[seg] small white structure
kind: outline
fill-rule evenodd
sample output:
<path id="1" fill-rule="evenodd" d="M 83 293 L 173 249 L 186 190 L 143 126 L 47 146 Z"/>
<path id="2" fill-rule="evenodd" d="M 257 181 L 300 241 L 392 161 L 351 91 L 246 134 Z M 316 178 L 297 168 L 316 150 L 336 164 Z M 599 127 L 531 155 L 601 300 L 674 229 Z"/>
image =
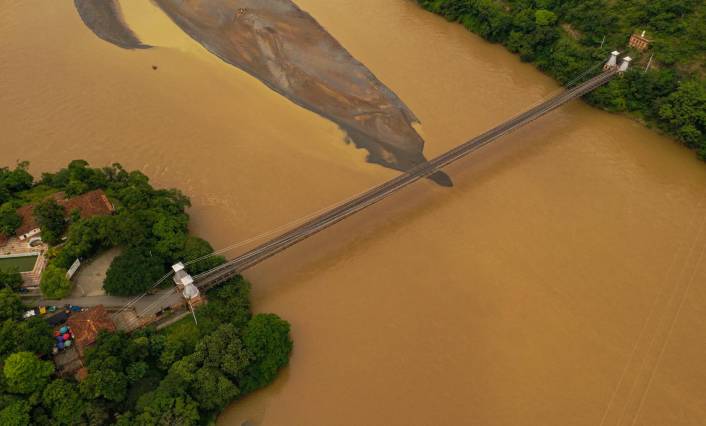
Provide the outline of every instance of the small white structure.
<path id="1" fill-rule="evenodd" d="M 625 72 L 628 68 L 630 63 L 632 60 L 632 58 L 628 56 L 627 56 L 623 58 L 623 59 L 618 70 L 621 74 Z"/>
<path id="2" fill-rule="evenodd" d="M 199 289 L 194 285 L 194 281 L 192 276 L 186 272 L 185 267 L 182 262 L 173 265 L 172 268 L 174 272 L 173 280 L 181 294 L 192 309 L 203 302 L 203 298 L 201 297 Z"/>
<path id="3" fill-rule="evenodd" d="M 618 55 L 621 53 L 616 50 L 616 51 L 611 52 L 611 56 L 604 66 L 604 70 L 608 70 L 617 68 L 617 63 Z"/>
<path id="4" fill-rule="evenodd" d="M 70 280 L 71 280 L 79 268 L 81 264 L 80 259 L 79 261 L 78 257 L 69 269 L 66 274 L 66 278 Z"/>
<path id="5" fill-rule="evenodd" d="M 41 233 L 41 229 L 39 228 L 35 228 L 26 233 L 21 235 L 18 237 L 20 241 L 23 241 L 27 239 L 35 236 Z"/>

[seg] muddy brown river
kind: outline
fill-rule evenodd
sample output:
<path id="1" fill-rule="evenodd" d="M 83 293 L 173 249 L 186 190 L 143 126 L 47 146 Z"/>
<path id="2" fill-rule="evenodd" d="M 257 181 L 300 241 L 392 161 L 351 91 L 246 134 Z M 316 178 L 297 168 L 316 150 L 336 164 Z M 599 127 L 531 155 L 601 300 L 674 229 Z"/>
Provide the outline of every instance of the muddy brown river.
<path id="1" fill-rule="evenodd" d="M 295 348 L 290 365 L 271 386 L 231 405 L 219 418 L 220 425 L 349 425 L 703 425 L 706 418 L 706 270 L 706 166 L 677 144 L 632 121 L 574 102 L 447 169 L 456 186 L 448 189 L 425 180 L 247 272 L 253 283 L 254 308 L 278 313 L 291 322 Z M 222 62 L 178 28 L 159 8 L 144 0 L 120 0 L 126 24 L 149 49 L 127 50 L 105 42 L 84 25 L 72 1 L 3 0 L 0 9 L 0 165 L 30 159 L 33 173 L 55 169 L 78 157 L 97 165 L 116 162 L 147 172 L 157 185 L 178 187 L 191 196 L 193 231 L 220 247 L 267 231 L 345 199 L 396 175 L 397 171 L 366 162 L 366 152 L 342 141 L 347 136 L 334 123 L 298 106 L 244 72 Z M 421 10 L 409 0 L 297 0 L 321 25 L 407 105 L 422 123 L 415 129 L 425 139 L 424 156 L 432 158 L 555 92 L 555 83 L 501 48 Z"/>

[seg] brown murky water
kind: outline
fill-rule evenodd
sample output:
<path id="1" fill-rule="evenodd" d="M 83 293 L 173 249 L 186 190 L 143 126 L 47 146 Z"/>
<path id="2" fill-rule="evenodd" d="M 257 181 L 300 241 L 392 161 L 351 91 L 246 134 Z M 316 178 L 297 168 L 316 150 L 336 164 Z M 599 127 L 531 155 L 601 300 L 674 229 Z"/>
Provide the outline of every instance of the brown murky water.
<path id="1" fill-rule="evenodd" d="M 272 386 L 229 407 L 218 424 L 237 425 L 247 419 L 262 425 L 418 425 L 441 424 L 517 425 L 703 425 L 706 418 L 706 293 L 702 263 L 706 239 L 706 169 L 690 152 L 628 120 L 573 103 L 449 169 L 456 186 L 448 190 L 424 181 L 252 270 L 255 308 L 280 314 L 292 322 L 295 347 L 291 365 Z M 122 0 L 126 19 L 138 36 L 156 49 L 126 51 L 101 41 L 82 24 L 70 1 L 4 0 L 0 12 L 0 164 L 28 158 L 35 172 L 56 168 L 79 156 L 97 165 L 115 161 L 146 171 L 158 185 L 181 187 L 193 197 L 193 230 L 220 247 L 301 217 L 393 176 L 396 172 L 364 162 L 365 153 L 340 143 L 343 133 L 329 122 L 296 106 L 245 74 L 220 62 L 180 31 L 156 7 L 142 0 Z M 297 1 L 410 106 L 420 120 L 428 158 L 438 154 L 536 102 L 557 88 L 551 81 L 503 50 L 402 0 L 301 0 Z"/>

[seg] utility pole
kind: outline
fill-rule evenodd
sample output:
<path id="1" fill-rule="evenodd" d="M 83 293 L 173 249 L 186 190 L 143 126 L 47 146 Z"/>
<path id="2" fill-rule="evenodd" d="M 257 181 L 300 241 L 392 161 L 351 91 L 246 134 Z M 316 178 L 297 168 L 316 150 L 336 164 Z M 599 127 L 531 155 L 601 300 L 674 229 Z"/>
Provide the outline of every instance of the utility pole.
<path id="1" fill-rule="evenodd" d="M 647 64 L 644 72 L 647 72 L 649 69 L 651 65 L 653 59 L 654 53 L 650 56 L 650 58 Z"/>
<path id="2" fill-rule="evenodd" d="M 198 322 L 196 317 L 194 309 L 190 306 L 189 307 L 189 308 L 192 314 L 195 323 L 198 327 Z"/>

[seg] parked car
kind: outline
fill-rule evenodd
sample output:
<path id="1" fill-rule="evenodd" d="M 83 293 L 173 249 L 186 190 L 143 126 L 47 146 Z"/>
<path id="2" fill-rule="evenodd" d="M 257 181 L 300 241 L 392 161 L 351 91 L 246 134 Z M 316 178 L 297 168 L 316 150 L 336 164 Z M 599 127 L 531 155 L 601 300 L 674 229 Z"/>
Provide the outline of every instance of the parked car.
<path id="1" fill-rule="evenodd" d="M 81 307 L 76 305 L 66 304 L 65 303 L 64 308 L 67 311 L 76 312 L 80 312 L 84 309 Z"/>
<path id="2" fill-rule="evenodd" d="M 37 315 L 37 311 L 36 309 L 32 309 L 27 311 L 23 314 L 23 318 L 27 319 Z"/>

